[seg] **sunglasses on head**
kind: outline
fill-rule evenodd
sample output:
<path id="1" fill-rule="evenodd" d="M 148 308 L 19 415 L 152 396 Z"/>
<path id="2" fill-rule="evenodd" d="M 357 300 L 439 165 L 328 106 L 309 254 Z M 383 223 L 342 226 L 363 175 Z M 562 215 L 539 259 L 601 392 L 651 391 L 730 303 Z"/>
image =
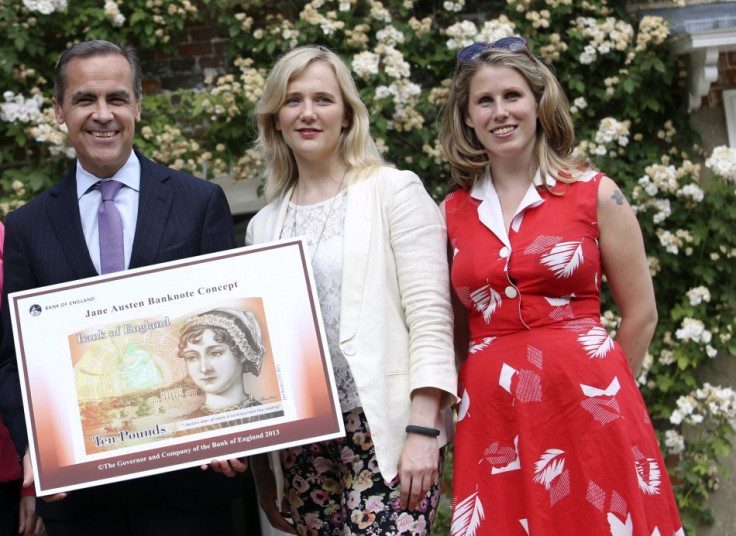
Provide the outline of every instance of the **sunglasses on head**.
<path id="1" fill-rule="evenodd" d="M 457 59 L 459 63 L 467 62 L 472 60 L 485 51 L 491 49 L 497 49 L 512 52 L 522 51 L 526 46 L 526 40 L 521 37 L 506 37 L 489 44 L 487 43 L 476 43 L 460 50 L 457 54 Z"/>

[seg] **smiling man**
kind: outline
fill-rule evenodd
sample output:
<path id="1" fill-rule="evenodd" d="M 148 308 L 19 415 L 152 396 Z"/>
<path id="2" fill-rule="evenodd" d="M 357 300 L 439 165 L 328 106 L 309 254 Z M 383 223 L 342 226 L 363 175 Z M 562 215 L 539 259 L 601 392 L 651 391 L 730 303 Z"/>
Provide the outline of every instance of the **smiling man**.
<path id="1" fill-rule="evenodd" d="M 122 168 L 131 155 L 136 124 L 141 118 L 141 91 L 127 57 L 123 55 L 98 55 L 96 56 L 73 57 L 64 65 L 60 67 L 60 83 L 56 84 L 53 101 L 55 114 L 58 124 L 66 124 L 71 142 L 76 151 L 79 162 L 83 169 L 101 178 L 110 178 Z"/>
<path id="2" fill-rule="evenodd" d="M 53 103 L 57 121 L 67 126 L 70 141 L 77 154 L 76 165 L 61 182 L 6 217 L 2 330 L 2 343 L 0 347 L 0 410 L 20 456 L 24 454 L 25 486 L 33 480 L 27 449 L 28 444 L 7 297 L 9 293 L 227 249 L 235 247 L 231 213 L 221 187 L 154 163 L 133 149 L 134 130 L 141 117 L 141 71 L 133 48 L 98 40 L 76 44 L 63 53 L 57 65 Z M 195 468 L 71 492 L 37 504 L 38 513 L 44 518 L 49 536 L 68 535 L 230 535 L 230 508 L 240 486 L 238 482 L 216 473 Z M 104 212 L 116 214 L 113 229 L 103 227 Z M 115 263 L 110 262 L 108 233 L 115 236 Z M 102 195 L 112 185 L 115 193 Z"/>

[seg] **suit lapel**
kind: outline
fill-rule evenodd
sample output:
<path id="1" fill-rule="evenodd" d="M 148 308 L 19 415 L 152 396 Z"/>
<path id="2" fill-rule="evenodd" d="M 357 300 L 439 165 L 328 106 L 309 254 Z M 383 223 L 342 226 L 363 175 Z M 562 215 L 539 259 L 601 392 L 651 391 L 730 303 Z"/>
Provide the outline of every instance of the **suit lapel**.
<path id="1" fill-rule="evenodd" d="M 354 336 L 357 330 L 361 304 L 368 266 L 370 247 L 375 229 L 373 218 L 376 211 L 374 204 L 376 200 L 372 192 L 373 181 L 369 179 L 364 179 L 348 187 L 348 198 L 344 225 L 343 278 L 341 289 L 340 330 L 340 340 L 344 341 Z"/>
<path id="2" fill-rule="evenodd" d="M 268 223 L 266 227 L 272 229 L 272 234 L 265 239 L 268 240 L 280 240 L 283 229 L 290 200 L 294 189 L 293 185 L 281 199 L 281 203 L 278 207 L 278 210 L 274 212 L 271 216 L 273 219 L 273 223 Z"/>
<path id="3" fill-rule="evenodd" d="M 57 240 L 61 245 L 68 263 L 77 279 L 98 275 L 91 259 L 83 231 L 76 188 L 76 166 L 70 173 L 59 183 L 49 190 L 50 195 L 46 210 Z"/>
<path id="4" fill-rule="evenodd" d="M 156 165 L 136 151 L 137 156 L 141 164 L 141 174 L 138 213 L 134 240 L 129 267 L 134 268 L 154 264 L 156 254 L 159 250 L 174 199 L 174 191 L 166 185 L 166 181 L 170 178 L 170 174 L 166 167 Z"/>

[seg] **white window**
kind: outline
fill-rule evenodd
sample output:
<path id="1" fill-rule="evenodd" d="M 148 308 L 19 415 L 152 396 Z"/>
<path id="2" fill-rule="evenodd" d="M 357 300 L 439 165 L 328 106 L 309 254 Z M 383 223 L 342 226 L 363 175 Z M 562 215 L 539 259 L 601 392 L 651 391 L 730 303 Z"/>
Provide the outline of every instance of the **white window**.
<path id="1" fill-rule="evenodd" d="M 723 93 L 724 108 L 728 135 L 729 146 L 732 148 L 736 148 L 736 89 L 724 90 Z"/>

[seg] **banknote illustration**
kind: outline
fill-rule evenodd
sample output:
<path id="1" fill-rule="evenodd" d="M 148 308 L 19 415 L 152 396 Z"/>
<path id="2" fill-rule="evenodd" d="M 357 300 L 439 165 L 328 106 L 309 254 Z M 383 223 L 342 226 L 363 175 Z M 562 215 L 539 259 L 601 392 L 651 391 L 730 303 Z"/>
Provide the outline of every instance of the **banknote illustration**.
<path id="1" fill-rule="evenodd" d="M 269 340 L 262 301 L 258 298 L 242 298 L 237 304 L 201 309 L 176 317 L 146 317 L 122 323 L 95 326 L 68 336 L 85 450 L 90 455 L 151 443 L 165 439 L 279 418 L 284 415 L 282 392 Z"/>

